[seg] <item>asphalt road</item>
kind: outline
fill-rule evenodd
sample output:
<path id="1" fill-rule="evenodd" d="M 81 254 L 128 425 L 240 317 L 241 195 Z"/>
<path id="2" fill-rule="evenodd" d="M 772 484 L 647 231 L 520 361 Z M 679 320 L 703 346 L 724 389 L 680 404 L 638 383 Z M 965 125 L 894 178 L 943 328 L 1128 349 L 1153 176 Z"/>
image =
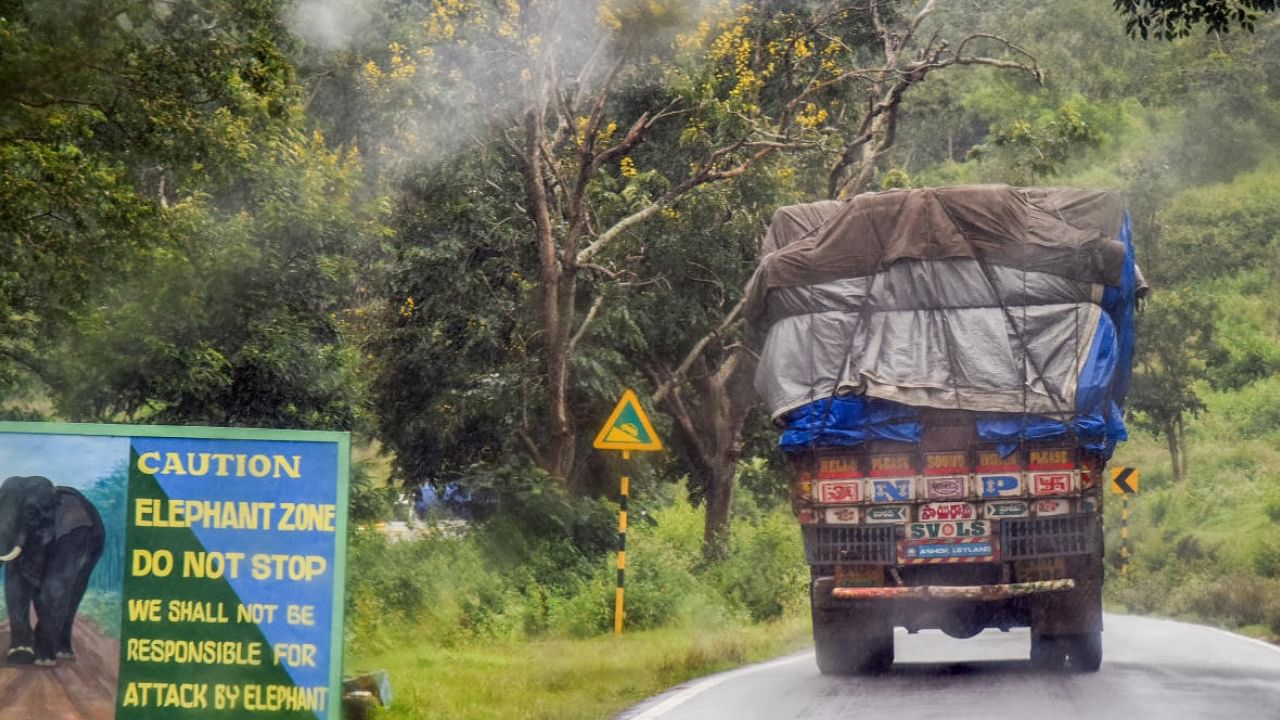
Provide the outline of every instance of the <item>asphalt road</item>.
<path id="1" fill-rule="evenodd" d="M 1028 662 L 1029 636 L 1027 630 L 987 631 L 970 640 L 954 640 L 934 630 L 913 635 L 897 630 L 895 665 L 886 675 L 867 677 L 829 677 L 818 674 L 812 650 L 689 682 L 627 710 L 618 720 L 823 720 L 873 718 L 945 720 L 1019 718 L 1032 720 L 1181 719 L 1280 720 L 1280 648 L 1208 627 L 1139 617 L 1107 615 L 1104 621 L 1104 658 L 1101 670 L 1093 674 L 1035 671 Z"/>

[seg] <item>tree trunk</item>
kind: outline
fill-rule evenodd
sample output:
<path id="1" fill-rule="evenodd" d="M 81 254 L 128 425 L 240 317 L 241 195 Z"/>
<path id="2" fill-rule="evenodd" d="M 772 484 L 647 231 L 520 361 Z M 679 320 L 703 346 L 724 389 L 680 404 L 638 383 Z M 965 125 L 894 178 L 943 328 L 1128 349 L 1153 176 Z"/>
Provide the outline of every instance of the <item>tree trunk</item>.
<path id="1" fill-rule="evenodd" d="M 739 348 L 713 373 L 706 372 L 706 362 L 701 358 L 688 386 L 693 389 L 693 406 L 686 405 L 683 388 L 677 387 L 666 396 L 665 403 L 668 411 L 676 421 L 675 428 L 695 474 L 703 484 L 705 505 L 703 556 L 710 561 L 722 558 L 727 554 L 737 466 L 742 450 L 742 431 L 755 397 L 751 385 L 757 363 L 753 354 Z"/>
<path id="2" fill-rule="evenodd" d="M 1185 478 L 1189 477 L 1188 466 L 1188 446 L 1185 433 L 1185 421 L 1184 416 L 1180 413 L 1177 419 L 1177 425 L 1179 452 L 1180 472 L 1180 477 Z"/>
<path id="3" fill-rule="evenodd" d="M 1182 464 L 1180 460 L 1180 451 L 1175 421 L 1171 420 L 1165 424 L 1164 433 L 1167 439 L 1168 449 L 1170 454 L 1174 483 L 1180 483 L 1182 479 Z"/>
<path id="4" fill-rule="evenodd" d="M 728 555 L 731 526 L 731 515 L 732 503 L 735 486 L 737 463 L 740 453 L 736 451 L 731 459 L 728 455 L 717 458 L 717 462 L 707 469 L 707 474 L 702 477 L 705 489 L 705 505 L 704 538 L 702 552 L 704 559 L 713 561 L 722 559 Z"/>
<path id="5" fill-rule="evenodd" d="M 525 142 L 521 159 L 529 214 L 533 222 L 539 258 L 542 316 L 544 326 L 547 382 L 546 395 L 548 418 L 548 446 L 543 461 L 544 469 L 563 484 L 567 483 L 573 467 L 576 437 L 568 409 L 568 362 L 571 325 L 574 319 L 574 294 L 576 286 L 573 270 L 562 265 L 551 217 L 550 200 L 545 178 L 541 150 L 544 140 L 543 115 L 538 109 L 530 109 L 525 116 Z"/>

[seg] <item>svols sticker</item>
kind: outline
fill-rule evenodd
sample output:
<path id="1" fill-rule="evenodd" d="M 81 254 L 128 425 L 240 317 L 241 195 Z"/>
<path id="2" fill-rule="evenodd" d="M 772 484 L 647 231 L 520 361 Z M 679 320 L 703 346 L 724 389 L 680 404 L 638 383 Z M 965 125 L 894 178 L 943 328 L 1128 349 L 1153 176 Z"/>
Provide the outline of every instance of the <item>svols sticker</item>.
<path id="1" fill-rule="evenodd" d="M 992 527 L 989 522 L 983 520 L 970 521 L 924 522 L 908 524 L 908 537 L 913 540 L 920 539 L 939 539 L 989 536 Z"/>

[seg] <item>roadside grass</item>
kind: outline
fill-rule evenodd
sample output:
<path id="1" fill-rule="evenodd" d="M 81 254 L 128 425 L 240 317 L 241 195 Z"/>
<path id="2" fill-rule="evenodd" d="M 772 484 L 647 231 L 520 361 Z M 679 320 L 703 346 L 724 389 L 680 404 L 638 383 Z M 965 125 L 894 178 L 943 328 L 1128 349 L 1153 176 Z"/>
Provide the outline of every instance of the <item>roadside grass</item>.
<path id="1" fill-rule="evenodd" d="M 1128 575 L 1120 575 L 1120 498 L 1107 492 L 1106 505 L 1108 576 L 1106 591 L 1109 608 L 1209 623 L 1271 641 L 1280 640 L 1280 429 L 1273 399 L 1280 396 L 1280 378 L 1271 377 L 1236 391 L 1202 391 L 1208 411 L 1188 424 L 1189 472 L 1184 482 L 1174 484 L 1166 444 L 1138 431 L 1118 450 L 1111 467 L 1133 466 L 1141 469 L 1141 492 L 1129 499 L 1132 560 Z"/>
<path id="2" fill-rule="evenodd" d="M 393 707 L 377 717 L 462 720 L 495 718 L 604 719 L 647 697 L 686 680 L 802 648 L 809 640 L 807 577 L 800 534 L 788 506 L 778 503 L 763 508 L 746 488 L 735 496 L 735 518 L 725 558 L 709 561 L 702 557 L 703 515 L 680 485 L 644 494 L 631 506 L 626 574 L 627 631 L 621 638 L 612 635 L 616 569 L 616 505 L 552 494 L 522 494 L 492 518 L 457 533 L 427 533 L 397 541 L 371 530 L 352 532 L 349 542 L 345 672 L 387 670 L 393 690 Z"/>
<path id="3" fill-rule="evenodd" d="M 806 646 L 810 641 L 808 617 L 790 616 L 775 622 L 751 625 L 728 624 L 717 627 L 675 627 L 580 639 L 543 639 L 464 644 L 447 647 L 432 642 L 429 636 L 413 643 L 414 634 L 406 629 L 403 644 L 380 654 L 348 658 L 347 669 L 387 669 L 392 680 L 393 708 L 375 714 L 384 719 L 480 720 L 501 719 L 593 720 L 610 717 L 639 701 L 689 679 L 777 656 Z"/>

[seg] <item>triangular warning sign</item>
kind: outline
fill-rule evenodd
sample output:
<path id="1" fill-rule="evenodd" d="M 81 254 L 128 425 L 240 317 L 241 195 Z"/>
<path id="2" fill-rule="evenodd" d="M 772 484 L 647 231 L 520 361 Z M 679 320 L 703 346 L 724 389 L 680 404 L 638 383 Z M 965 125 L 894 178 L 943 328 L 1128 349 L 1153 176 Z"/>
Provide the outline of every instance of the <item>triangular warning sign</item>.
<path id="1" fill-rule="evenodd" d="M 633 390 L 627 389 L 608 419 L 596 437 L 593 446 L 597 449 L 631 451 L 655 451 L 663 449 L 659 439 Z"/>

